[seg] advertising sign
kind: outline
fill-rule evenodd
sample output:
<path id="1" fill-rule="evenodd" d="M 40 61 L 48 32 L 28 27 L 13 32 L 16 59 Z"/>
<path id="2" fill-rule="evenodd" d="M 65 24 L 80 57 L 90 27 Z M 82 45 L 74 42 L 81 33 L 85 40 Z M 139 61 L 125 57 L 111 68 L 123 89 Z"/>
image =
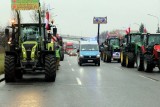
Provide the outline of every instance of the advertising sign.
<path id="1" fill-rule="evenodd" d="M 39 0 L 11 0 L 11 9 L 14 10 L 38 10 L 39 8 Z"/>
<path id="2" fill-rule="evenodd" d="M 93 20 L 93 24 L 106 24 L 107 22 L 107 17 L 94 17 Z"/>

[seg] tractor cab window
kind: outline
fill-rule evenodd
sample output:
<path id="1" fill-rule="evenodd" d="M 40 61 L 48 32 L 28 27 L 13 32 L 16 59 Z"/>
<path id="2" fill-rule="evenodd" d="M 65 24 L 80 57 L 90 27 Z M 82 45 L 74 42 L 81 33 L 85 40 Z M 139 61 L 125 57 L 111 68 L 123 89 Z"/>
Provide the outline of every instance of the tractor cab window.
<path id="1" fill-rule="evenodd" d="M 148 43 L 150 45 L 160 44 L 160 35 L 156 34 L 152 34 L 149 36 Z"/>
<path id="2" fill-rule="evenodd" d="M 35 26 L 26 26 L 28 27 L 23 27 L 21 32 L 22 34 L 21 33 L 22 37 L 22 41 L 37 41 L 39 37 L 39 28 Z"/>
<path id="3" fill-rule="evenodd" d="M 141 35 L 133 35 L 135 36 L 131 36 L 131 42 L 134 43 L 142 41 L 141 40 Z"/>
<path id="4" fill-rule="evenodd" d="M 119 39 L 111 39 L 110 41 L 110 45 L 119 45 Z"/>

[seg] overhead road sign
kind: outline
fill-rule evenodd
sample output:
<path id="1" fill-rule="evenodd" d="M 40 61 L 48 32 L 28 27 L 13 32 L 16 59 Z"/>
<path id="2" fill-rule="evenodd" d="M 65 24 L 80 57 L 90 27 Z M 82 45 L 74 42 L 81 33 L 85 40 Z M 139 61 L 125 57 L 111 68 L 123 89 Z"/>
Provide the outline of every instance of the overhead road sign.
<path id="1" fill-rule="evenodd" d="M 11 0 L 11 9 L 14 10 L 38 10 L 39 8 L 39 0 Z"/>
<path id="2" fill-rule="evenodd" d="M 107 24 L 107 17 L 94 17 L 93 20 L 93 24 Z"/>

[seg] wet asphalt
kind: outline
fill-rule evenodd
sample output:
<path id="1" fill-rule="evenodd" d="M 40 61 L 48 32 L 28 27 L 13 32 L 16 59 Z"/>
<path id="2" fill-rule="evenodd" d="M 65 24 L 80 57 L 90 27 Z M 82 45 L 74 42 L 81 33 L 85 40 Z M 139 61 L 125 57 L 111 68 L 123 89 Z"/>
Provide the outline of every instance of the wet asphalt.
<path id="1" fill-rule="evenodd" d="M 100 67 L 92 65 L 88 65 L 79 66 L 77 63 L 77 57 L 65 55 L 65 60 L 60 62 L 61 65 L 59 70 L 57 72 L 57 77 L 55 82 L 44 82 L 44 75 L 40 73 L 38 74 L 24 75 L 24 79 L 18 81 L 14 83 L 5 83 L 4 81 L 0 82 L 0 107 L 160 107 L 160 72 L 155 68 L 153 73 L 138 72 L 136 68 L 127 68 L 121 67 L 120 63 L 115 62 L 109 63 L 105 63 L 101 60 L 101 65 Z"/>

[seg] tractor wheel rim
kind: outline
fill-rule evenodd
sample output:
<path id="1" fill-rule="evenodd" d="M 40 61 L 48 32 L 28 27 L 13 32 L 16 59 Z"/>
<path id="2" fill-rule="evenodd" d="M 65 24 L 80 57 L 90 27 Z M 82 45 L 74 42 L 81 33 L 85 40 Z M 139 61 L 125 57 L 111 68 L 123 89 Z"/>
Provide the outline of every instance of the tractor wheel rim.
<path id="1" fill-rule="evenodd" d="M 140 65 L 140 58 L 138 54 L 137 59 L 137 67 L 141 66 Z"/>
<path id="2" fill-rule="evenodd" d="M 144 68 L 146 71 L 147 67 L 147 62 L 148 61 L 144 60 Z"/>
<path id="3" fill-rule="evenodd" d="M 120 56 L 121 54 L 121 62 L 123 62 L 123 53 L 121 52 Z"/>
<path id="4" fill-rule="evenodd" d="M 128 56 L 126 56 L 126 65 L 128 65 Z"/>

